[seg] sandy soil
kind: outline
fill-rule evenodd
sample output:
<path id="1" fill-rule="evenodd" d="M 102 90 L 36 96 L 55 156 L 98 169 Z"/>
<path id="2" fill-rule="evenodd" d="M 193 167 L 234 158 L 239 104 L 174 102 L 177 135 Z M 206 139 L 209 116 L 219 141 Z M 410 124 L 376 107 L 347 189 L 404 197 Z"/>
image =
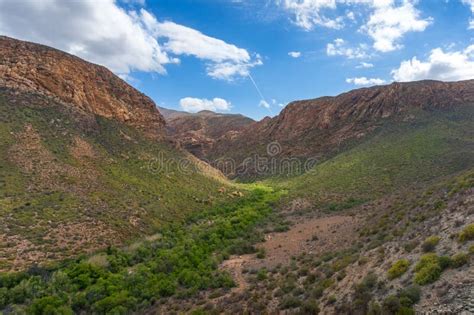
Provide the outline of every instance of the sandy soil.
<path id="1" fill-rule="evenodd" d="M 263 267 L 270 268 L 274 267 L 279 264 L 288 264 L 292 256 L 298 255 L 304 252 L 314 254 L 323 253 L 334 250 L 338 250 L 351 245 L 357 225 L 357 218 L 343 215 L 320 218 L 301 218 L 291 227 L 289 231 L 281 233 L 270 233 L 265 236 L 266 241 L 257 245 L 257 248 L 264 248 L 266 253 L 265 258 L 259 259 L 252 255 L 233 256 L 222 263 L 221 268 L 228 271 L 233 277 L 237 285 L 231 292 L 243 292 L 247 286 L 245 278 L 242 274 L 243 269 L 258 269 Z"/>

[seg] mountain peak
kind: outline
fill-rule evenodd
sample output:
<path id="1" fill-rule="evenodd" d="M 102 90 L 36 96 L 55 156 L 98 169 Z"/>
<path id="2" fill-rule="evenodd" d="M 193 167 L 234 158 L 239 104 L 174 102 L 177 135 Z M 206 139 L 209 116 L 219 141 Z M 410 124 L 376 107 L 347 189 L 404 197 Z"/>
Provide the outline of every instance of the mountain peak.
<path id="1" fill-rule="evenodd" d="M 116 120 L 138 128 L 153 137 L 160 137 L 164 135 L 165 121 L 151 99 L 128 84 L 110 71 L 105 67 L 90 63 L 72 55 L 46 46 L 14 39 L 0 35 L 0 86 L 36 93 L 51 97 L 89 113 Z"/>

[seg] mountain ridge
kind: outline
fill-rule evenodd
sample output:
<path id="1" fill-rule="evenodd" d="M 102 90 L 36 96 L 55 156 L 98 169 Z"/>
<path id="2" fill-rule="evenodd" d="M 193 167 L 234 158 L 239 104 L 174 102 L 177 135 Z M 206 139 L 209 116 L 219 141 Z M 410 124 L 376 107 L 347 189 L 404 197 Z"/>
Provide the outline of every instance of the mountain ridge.
<path id="1" fill-rule="evenodd" d="M 2 57 L 0 61 L 0 85 L 18 90 L 38 93 L 57 98 L 61 101 L 72 105 L 86 112 L 117 120 L 140 129 L 150 136 L 157 138 L 163 138 L 165 125 L 164 119 L 151 99 L 131 86 L 104 67 L 83 60 L 75 56 L 47 46 L 18 40 L 4 36 L 0 36 L 0 53 Z"/>

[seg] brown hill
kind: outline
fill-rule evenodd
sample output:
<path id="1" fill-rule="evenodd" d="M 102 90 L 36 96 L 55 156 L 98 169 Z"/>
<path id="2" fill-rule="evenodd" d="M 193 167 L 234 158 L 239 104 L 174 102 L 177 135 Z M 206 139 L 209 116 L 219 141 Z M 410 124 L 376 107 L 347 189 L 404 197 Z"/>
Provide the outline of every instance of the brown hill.
<path id="1" fill-rule="evenodd" d="M 160 137 L 164 135 L 165 121 L 150 98 L 135 89 L 104 67 L 87 62 L 79 58 L 58 50 L 45 46 L 0 36 L 0 85 L 22 91 L 33 92 L 53 97 L 62 102 L 69 103 L 84 111 L 108 118 L 112 118 L 132 126 L 137 127 L 151 136 Z"/>
<path id="2" fill-rule="evenodd" d="M 246 127 L 256 122 L 250 118 L 236 114 L 223 114 L 205 110 L 197 113 L 190 113 L 160 108 L 160 112 L 163 113 L 167 123 L 167 129 L 169 134 L 180 142 L 184 148 L 199 158 L 204 159 L 207 157 L 208 153 L 213 147 L 215 142 L 225 136 L 230 137 L 234 134 L 239 132 Z"/>
<path id="3" fill-rule="evenodd" d="M 425 81 L 406 83 L 394 83 L 389 85 L 358 89 L 333 97 L 325 97 L 309 100 L 296 101 L 289 104 L 278 116 L 271 118 L 267 117 L 261 121 L 246 127 L 241 132 L 223 137 L 217 141 L 210 151 L 206 158 L 212 161 L 224 158 L 231 159 L 239 166 L 245 159 L 256 153 L 267 157 L 267 147 L 269 143 L 278 142 L 278 157 L 285 158 L 291 157 L 300 158 L 315 157 L 319 158 L 327 156 L 339 151 L 344 147 L 363 141 L 385 123 L 392 121 L 415 121 L 421 116 L 436 111 L 447 111 L 452 110 L 458 106 L 474 103 L 474 79 L 469 81 L 452 82 Z"/>

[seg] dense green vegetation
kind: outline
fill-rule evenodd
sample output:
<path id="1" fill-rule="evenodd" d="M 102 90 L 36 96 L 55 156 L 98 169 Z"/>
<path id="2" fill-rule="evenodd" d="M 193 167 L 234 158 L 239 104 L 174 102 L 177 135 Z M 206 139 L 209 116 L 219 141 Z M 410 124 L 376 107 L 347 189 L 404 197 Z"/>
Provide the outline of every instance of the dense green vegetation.
<path id="1" fill-rule="evenodd" d="M 8 307 L 16 312 L 25 312 L 35 314 L 66 314 L 74 312 L 126 314 L 149 306 L 163 298 L 172 296 L 185 297 L 207 288 L 231 287 L 235 284 L 230 276 L 217 270 L 218 264 L 230 254 L 246 252 L 254 250 L 252 244 L 260 240 L 258 234 L 250 232 L 263 223 L 272 211 L 272 205 L 277 202 L 280 195 L 262 187 L 255 187 L 248 195 L 230 204 L 224 204 L 189 216 L 184 224 L 171 224 L 165 227 L 151 240 L 123 249 L 113 248 L 89 258 L 84 258 L 53 268 L 44 268 L 34 267 L 23 273 L 3 274 L 0 278 L 0 308 Z"/>

